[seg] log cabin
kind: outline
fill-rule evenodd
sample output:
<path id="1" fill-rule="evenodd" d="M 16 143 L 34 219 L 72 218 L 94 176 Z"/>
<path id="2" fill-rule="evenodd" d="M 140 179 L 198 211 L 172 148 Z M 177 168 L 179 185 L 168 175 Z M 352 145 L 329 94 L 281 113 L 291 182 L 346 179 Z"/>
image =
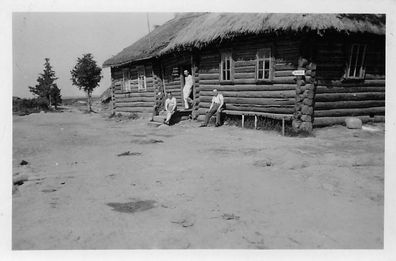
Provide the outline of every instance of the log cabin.
<path id="1" fill-rule="evenodd" d="M 193 77 L 194 83 L 191 97 L 194 101 L 192 111 L 194 118 L 201 119 L 210 105 L 213 88 L 218 90 L 224 95 L 226 106 L 225 114 L 256 117 L 267 117 L 284 121 L 290 120 L 295 131 L 311 132 L 313 127 L 344 123 L 346 117 L 358 117 L 364 121 L 385 121 L 385 14 L 307 14 L 237 13 L 184 13 L 178 15 L 103 63 L 103 67 L 111 67 L 114 112 L 150 113 L 158 98 L 156 93 L 172 91 L 181 109 L 183 105 L 182 90 L 184 83 L 183 71 L 187 69 Z"/>

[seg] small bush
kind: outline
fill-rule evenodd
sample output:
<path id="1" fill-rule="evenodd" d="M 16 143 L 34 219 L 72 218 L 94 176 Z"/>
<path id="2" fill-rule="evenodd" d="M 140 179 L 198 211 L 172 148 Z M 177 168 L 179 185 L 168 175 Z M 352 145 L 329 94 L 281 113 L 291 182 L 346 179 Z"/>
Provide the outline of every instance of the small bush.
<path id="1" fill-rule="evenodd" d="M 43 98 L 33 98 L 29 99 L 23 98 L 25 99 L 19 99 L 13 100 L 13 111 L 14 113 L 18 113 L 20 115 L 26 115 L 42 111 L 42 110 L 47 111 L 49 110 L 49 103 L 47 99 Z"/>

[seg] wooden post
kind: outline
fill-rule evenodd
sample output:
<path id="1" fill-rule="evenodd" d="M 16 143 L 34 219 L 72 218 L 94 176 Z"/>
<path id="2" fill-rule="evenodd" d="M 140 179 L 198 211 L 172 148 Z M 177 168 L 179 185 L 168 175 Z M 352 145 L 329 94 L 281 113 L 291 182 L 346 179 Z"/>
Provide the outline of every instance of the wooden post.
<path id="1" fill-rule="evenodd" d="M 159 61 L 160 65 L 161 74 L 162 80 L 163 90 L 164 96 L 166 93 L 165 79 L 164 74 L 164 69 L 161 61 Z"/>
<path id="2" fill-rule="evenodd" d="M 111 114 L 113 115 L 115 112 L 115 93 L 114 88 L 115 90 L 114 80 L 112 76 L 111 78 L 111 88 L 110 86 L 111 92 Z"/>
<path id="3" fill-rule="evenodd" d="M 257 115 L 255 115 L 255 121 L 254 126 L 256 130 L 257 128 Z"/>
<path id="4" fill-rule="evenodd" d="M 282 121 L 282 136 L 286 135 L 285 134 L 285 119 L 283 116 Z"/>
<path id="5" fill-rule="evenodd" d="M 242 113 L 242 128 L 244 128 L 244 115 Z"/>

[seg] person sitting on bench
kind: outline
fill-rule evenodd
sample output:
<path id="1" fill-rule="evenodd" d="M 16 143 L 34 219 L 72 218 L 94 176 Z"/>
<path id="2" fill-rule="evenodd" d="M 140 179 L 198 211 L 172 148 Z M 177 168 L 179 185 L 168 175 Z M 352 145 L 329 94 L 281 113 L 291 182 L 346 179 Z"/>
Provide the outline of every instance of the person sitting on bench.
<path id="1" fill-rule="evenodd" d="M 176 99 L 172 94 L 171 92 L 168 92 L 166 101 L 165 102 L 165 109 L 167 113 L 166 118 L 164 121 L 165 124 L 169 125 L 172 116 L 175 112 L 177 108 L 177 103 Z"/>
<path id="2" fill-rule="evenodd" d="M 224 98 L 222 94 L 217 91 L 217 89 L 214 89 L 213 92 L 214 96 L 213 96 L 211 104 L 209 109 L 206 114 L 204 122 L 200 127 L 206 127 L 208 124 L 211 117 L 216 113 L 216 124 L 215 126 L 217 127 L 221 125 L 220 116 L 221 118 L 221 112 L 224 108 Z"/>

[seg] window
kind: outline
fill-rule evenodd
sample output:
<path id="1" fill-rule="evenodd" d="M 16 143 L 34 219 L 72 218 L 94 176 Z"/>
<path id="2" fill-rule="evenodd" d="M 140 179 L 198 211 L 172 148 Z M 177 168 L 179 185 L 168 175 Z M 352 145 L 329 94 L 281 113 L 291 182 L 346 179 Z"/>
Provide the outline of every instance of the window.
<path id="1" fill-rule="evenodd" d="M 346 74 L 346 78 L 351 79 L 359 79 L 364 78 L 365 69 L 364 67 L 364 63 L 366 52 L 366 45 L 364 44 L 352 44 L 350 51 L 350 53 Z"/>
<path id="2" fill-rule="evenodd" d="M 232 70 L 233 63 L 232 60 L 232 56 L 231 52 L 226 52 L 228 53 L 222 53 L 221 58 L 220 70 L 221 74 L 221 80 L 226 81 L 230 81 L 233 79 Z"/>
<path id="3" fill-rule="evenodd" d="M 259 49 L 257 52 L 257 68 L 256 73 L 257 80 L 270 80 L 271 78 L 271 70 L 272 66 L 271 61 L 271 49 L 269 48 L 265 48 L 263 49 Z"/>
<path id="4" fill-rule="evenodd" d="M 130 92 L 131 90 L 130 77 L 130 73 L 129 69 L 123 69 L 123 74 L 122 87 L 125 92 Z"/>
<path id="5" fill-rule="evenodd" d="M 145 70 L 144 66 L 137 66 L 138 85 L 138 89 L 139 91 L 143 90 L 145 91 L 147 86 L 146 85 L 146 81 Z"/>

